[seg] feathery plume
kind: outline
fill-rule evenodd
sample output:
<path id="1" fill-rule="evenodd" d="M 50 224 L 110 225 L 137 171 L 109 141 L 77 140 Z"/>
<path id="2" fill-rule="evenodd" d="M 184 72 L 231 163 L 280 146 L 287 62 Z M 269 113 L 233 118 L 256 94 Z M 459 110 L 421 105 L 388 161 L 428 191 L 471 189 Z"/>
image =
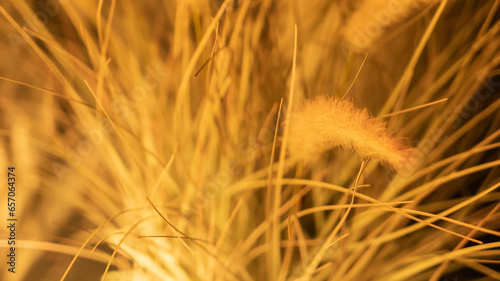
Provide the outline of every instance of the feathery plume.
<path id="1" fill-rule="evenodd" d="M 364 0 L 349 18 L 343 30 L 344 37 L 348 44 L 358 49 L 367 49 L 377 39 L 381 36 L 386 28 L 408 17 L 414 11 L 433 4 L 440 2 L 435 0 Z"/>
<path id="2" fill-rule="evenodd" d="M 302 108 L 291 116 L 290 125 L 289 147 L 291 156 L 307 162 L 318 157 L 321 153 L 336 147 L 348 148 L 356 151 L 360 156 L 378 159 L 391 168 L 398 170 L 409 156 L 412 149 L 408 147 L 399 139 L 391 137 L 386 128 L 386 124 L 370 116 L 368 109 L 359 109 L 349 100 L 321 96 L 311 100 L 307 101 Z"/>

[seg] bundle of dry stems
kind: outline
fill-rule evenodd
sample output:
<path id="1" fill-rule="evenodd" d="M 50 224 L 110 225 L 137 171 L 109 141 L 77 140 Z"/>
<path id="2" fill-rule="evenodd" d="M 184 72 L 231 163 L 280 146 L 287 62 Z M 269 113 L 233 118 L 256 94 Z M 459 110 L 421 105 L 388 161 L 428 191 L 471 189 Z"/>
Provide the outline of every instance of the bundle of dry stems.
<path id="1" fill-rule="evenodd" d="M 329 1 L 318 0 L 300 1 L 243 0 L 133 1 L 6 0 L 0 6 L 1 20 L 0 111 L 0 160 L 2 172 L 15 165 L 17 180 L 17 273 L 8 272 L 8 263 L 0 262 L 0 280 L 470 280 L 500 279 L 499 143 L 500 139 L 500 40 L 499 1 L 401 1 L 385 0 Z M 2 251 L 7 248 L 7 228 L 1 228 Z M 7 192 L 1 191 L 1 202 L 6 202 Z"/>

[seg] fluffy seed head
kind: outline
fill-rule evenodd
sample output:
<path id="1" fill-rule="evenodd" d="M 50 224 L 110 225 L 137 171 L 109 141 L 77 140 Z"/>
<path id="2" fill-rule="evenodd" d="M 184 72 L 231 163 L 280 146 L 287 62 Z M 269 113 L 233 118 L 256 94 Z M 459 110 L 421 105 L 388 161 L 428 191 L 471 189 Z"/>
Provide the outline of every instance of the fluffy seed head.
<path id="1" fill-rule="evenodd" d="M 415 11 L 440 2 L 436 0 L 362 0 L 356 9 L 348 19 L 343 29 L 344 38 L 348 44 L 355 48 L 363 50 L 368 48 L 384 34 L 385 30 L 390 26 L 399 22 L 410 15 Z"/>
<path id="2" fill-rule="evenodd" d="M 362 157 L 369 157 L 380 160 L 389 167 L 398 170 L 410 155 L 412 149 L 403 144 L 402 140 L 392 137 L 386 129 L 386 123 L 372 117 L 366 109 L 359 109 L 349 100 L 321 96 L 311 100 L 306 101 L 302 108 L 297 111 L 291 116 L 290 123 L 289 149 L 292 156 L 307 162 L 318 157 L 321 153 L 336 147 L 346 148 L 354 150 Z"/>

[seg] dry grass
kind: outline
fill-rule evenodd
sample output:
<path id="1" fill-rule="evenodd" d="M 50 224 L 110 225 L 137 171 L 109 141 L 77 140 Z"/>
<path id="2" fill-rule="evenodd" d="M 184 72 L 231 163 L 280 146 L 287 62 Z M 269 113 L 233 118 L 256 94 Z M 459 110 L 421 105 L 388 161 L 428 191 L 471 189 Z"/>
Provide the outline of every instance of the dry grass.
<path id="1" fill-rule="evenodd" d="M 355 107 L 350 101 L 320 96 L 314 100 L 305 102 L 305 105 L 292 116 L 290 125 L 292 132 L 290 139 L 290 154 L 294 155 L 304 161 L 311 161 L 320 157 L 322 152 L 330 150 L 337 146 L 355 150 L 362 158 L 369 158 L 380 159 L 389 166 L 396 169 L 403 166 L 410 158 L 412 149 L 404 145 L 403 141 L 392 138 L 386 129 L 386 124 L 370 116 L 366 109 L 362 110 Z"/>
<path id="2" fill-rule="evenodd" d="M 500 280 L 499 146 L 500 134 L 500 40 L 499 1 L 402 1 L 397 14 L 391 1 L 153 1 L 21 1 L 7 0 L 0 4 L 2 63 L 0 67 L 0 169 L 16 165 L 18 185 L 17 274 L 10 274 L 3 259 L 0 263 L 0 280 L 419 280 Z M 0 239 L 6 248 L 7 229 L 2 226 Z M 6 192 L 1 191 L 1 202 L 6 202 Z"/>

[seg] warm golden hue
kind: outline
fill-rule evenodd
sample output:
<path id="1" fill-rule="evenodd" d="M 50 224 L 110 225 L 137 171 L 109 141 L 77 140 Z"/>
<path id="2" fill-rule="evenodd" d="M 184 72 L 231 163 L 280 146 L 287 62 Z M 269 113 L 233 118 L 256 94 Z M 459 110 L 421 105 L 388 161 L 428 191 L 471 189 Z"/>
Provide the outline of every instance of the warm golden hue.
<path id="1" fill-rule="evenodd" d="M 355 8 L 354 12 L 350 16 L 343 30 L 343 34 L 346 41 L 354 47 L 364 51 L 369 50 L 375 46 L 386 31 L 404 19 L 423 9 L 427 9 L 441 1 L 435 0 L 362 0 L 354 3 Z"/>
<path id="2" fill-rule="evenodd" d="M 290 153 L 303 161 L 313 161 L 319 157 L 321 153 L 338 147 L 355 150 L 362 158 L 373 158 L 381 161 L 395 169 L 401 168 L 410 155 L 411 149 L 403 144 L 403 141 L 393 137 L 387 131 L 385 123 L 372 117 L 366 109 L 358 109 L 351 101 L 328 97 L 320 96 L 313 100 L 305 102 L 302 108 L 294 113 L 291 118 Z"/>
<path id="3" fill-rule="evenodd" d="M 499 0 L 472 1 L 280 0 L 1 0 L 0 13 L 0 183 L 0 280 L 14 281 L 294 281 L 431 281 L 456 280 L 486 281 L 499 278 L 500 241 L 500 37 Z M 7 201 L 15 196 L 16 233 L 6 227 L 9 218 Z M 9 191 L 9 166 L 15 174 L 16 192 Z M 16 238 L 16 249 L 10 250 L 12 238 Z"/>

